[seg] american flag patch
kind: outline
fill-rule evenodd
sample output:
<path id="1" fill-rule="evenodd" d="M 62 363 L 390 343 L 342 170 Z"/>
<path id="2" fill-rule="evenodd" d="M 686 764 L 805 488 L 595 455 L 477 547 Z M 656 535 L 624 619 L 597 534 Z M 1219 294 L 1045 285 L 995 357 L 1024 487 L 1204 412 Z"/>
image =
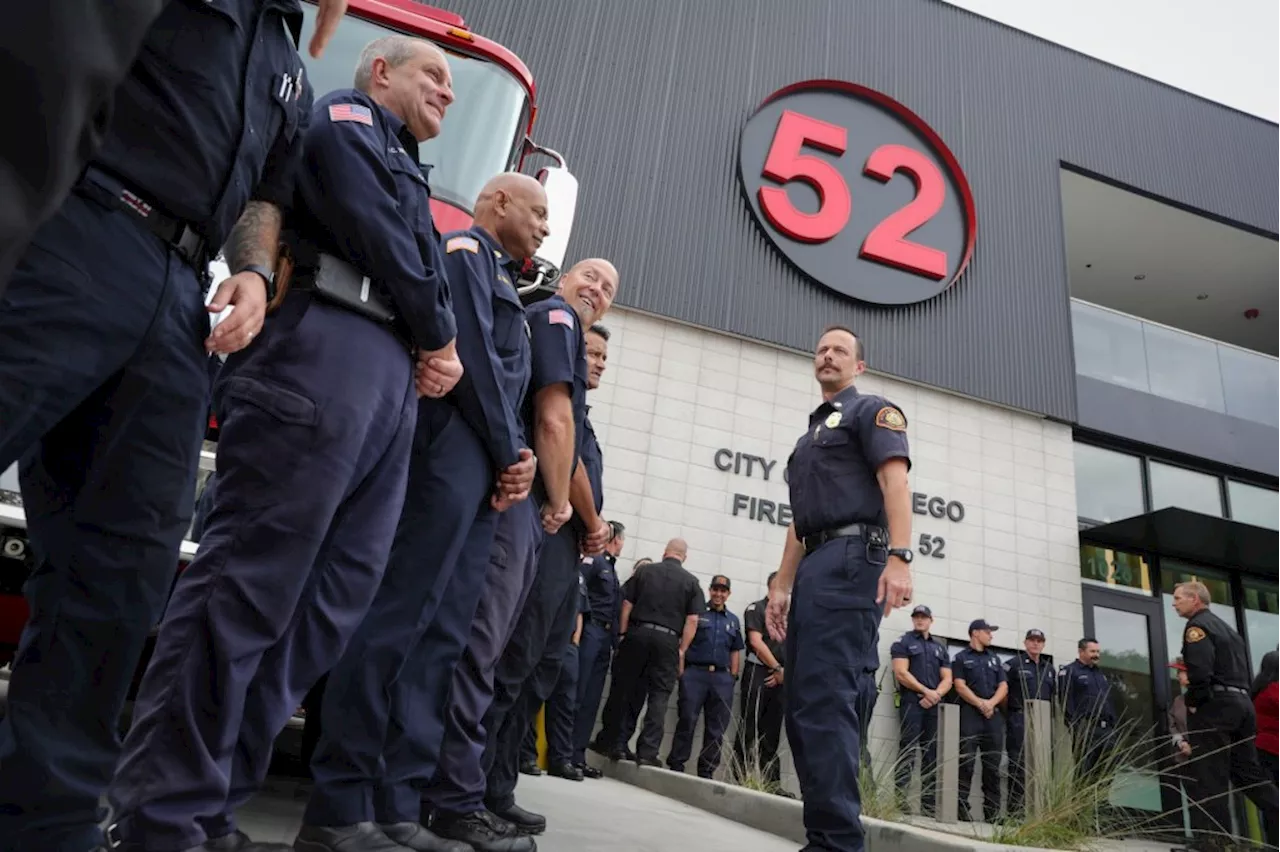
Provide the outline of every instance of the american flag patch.
<path id="1" fill-rule="evenodd" d="M 371 110 L 367 107 L 355 104 L 345 103 L 328 106 L 330 122 L 352 121 L 372 126 L 373 122 Z"/>
<path id="2" fill-rule="evenodd" d="M 572 316 L 569 311 L 562 309 L 558 309 L 548 312 L 548 319 L 550 324 L 561 324 L 574 329 L 574 324 Z"/>

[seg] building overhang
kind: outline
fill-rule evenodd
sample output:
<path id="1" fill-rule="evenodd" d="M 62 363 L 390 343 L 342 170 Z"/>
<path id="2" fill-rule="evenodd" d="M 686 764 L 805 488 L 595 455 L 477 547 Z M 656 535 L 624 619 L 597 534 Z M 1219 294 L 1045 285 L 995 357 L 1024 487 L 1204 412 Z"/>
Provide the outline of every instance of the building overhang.
<path id="1" fill-rule="evenodd" d="M 1082 534 L 1088 542 L 1119 550 L 1145 552 L 1216 566 L 1242 569 L 1275 578 L 1280 568 L 1280 535 L 1276 531 L 1174 507 L 1169 507 L 1145 514 L 1082 530 Z"/>

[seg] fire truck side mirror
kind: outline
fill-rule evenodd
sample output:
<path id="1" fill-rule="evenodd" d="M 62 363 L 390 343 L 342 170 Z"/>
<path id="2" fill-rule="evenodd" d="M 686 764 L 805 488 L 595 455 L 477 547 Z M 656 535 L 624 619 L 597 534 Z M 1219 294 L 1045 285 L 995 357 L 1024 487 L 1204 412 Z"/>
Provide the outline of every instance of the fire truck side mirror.
<path id="1" fill-rule="evenodd" d="M 564 166 L 542 168 L 536 177 L 544 186 L 547 197 L 549 234 L 542 244 L 535 257 L 535 262 L 559 272 L 565 259 L 575 217 L 579 186 L 578 180 Z"/>

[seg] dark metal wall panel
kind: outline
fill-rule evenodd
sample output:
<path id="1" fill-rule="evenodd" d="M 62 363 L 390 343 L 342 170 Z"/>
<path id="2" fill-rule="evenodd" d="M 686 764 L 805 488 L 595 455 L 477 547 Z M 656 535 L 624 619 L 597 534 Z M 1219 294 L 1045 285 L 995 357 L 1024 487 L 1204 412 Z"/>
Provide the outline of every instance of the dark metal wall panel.
<path id="1" fill-rule="evenodd" d="M 1277 232 L 1277 127 L 931 0 L 437 0 L 464 15 L 472 29 L 506 45 L 524 59 L 538 80 L 540 108 L 535 137 L 565 153 L 584 187 L 569 256 L 607 255 L 624 273 L 620 304 L 804 350 L 827 322 L 845 322 L 867 337 L 874 369 L 1069 421 L 1075 419 L 1076 399 L 1058 173 L 1061 162 L 1260 231 Z M 739 131 L 760 100 L 783 85 L 816 76 L 849 79 L 893 96 L 930 123 L 956 154 L 973 188 L 978 210 L 977 254 L 963 279 L 940 297 L 919 305 L 888 309 L 850 302 L 811 283 L 790 267 L 759 233 L 743 200 L 735 175 Z"/>

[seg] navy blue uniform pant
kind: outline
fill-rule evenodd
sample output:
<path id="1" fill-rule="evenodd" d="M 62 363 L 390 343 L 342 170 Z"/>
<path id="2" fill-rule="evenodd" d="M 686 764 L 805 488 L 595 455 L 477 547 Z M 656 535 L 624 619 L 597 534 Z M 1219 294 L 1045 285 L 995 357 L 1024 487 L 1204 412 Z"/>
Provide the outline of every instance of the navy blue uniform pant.
<path id="1" fill-rule="evenodd" d="M 73 193 L 57 214 L 38 230 L 0 303 L 0 472 L 22 456 L 20 479 L 35 568 L 24 589 L 31 615 L 22 634 L 9 687 L 7 712 L 0 726 L 0 848 L 52 852 L 87 849 L 101 838 L 99 804 L 119 755 L 118 720 L 149 631 L 161 616 L 177 568 L 179 548 L 193 511 L 195 479 L 209 393 L 204 342 L 209 326 L 203 300 L 203 281 L 192 268 L 129 216 Z"/>
<path id="2" fill-rule="evenodd" d="M 680 680 L 677 701 L 677 725 L 667 760 L 668 768 L 682 773 L 691 754 L 695 728 L 700 715 L 704 717 L 703 737 L 697 763 L 697 774 L 704 778 L 711 778 L 720 762 L 723 737 L 730 721 L 735 678 L 725 668 L 713 672 L 700 668 L 688 666 Z"/>
<path id="3" fill-rule="evenodd" d="M 871 766 L 871 761 L 869 747 L 869 729 L 878 697 L 878 689 L 875 677 L 875 669 L 867 671 L 865 669 L 858 682 L 858 704 L 856 708 L 860 726 L 859 731 L 859 739 L 861 746 L 860 758 L 865 766 Z M 877 649 L 872 649 L 872 653 L 878 653 Z"/>
<path id="4" fill-rule="evenodd" d="M 597 720 L 612 657 L 614 638 L 612 631 L 587 617 L 580 642 L 578 663 L 579 669 L 575 716 L 572 743 L 571 762 L 577 765 L 585 765 L 587 749 Z"/>
<path id="5" fill-rule="evenodd" d="M 856 712 L 867 650 L 876 647 L 881 613 L 875 601 L 881 566 L 868 561 L 865 542 L 855 537 L 832 540 L 802 559 L 794 586 L 788 625 L 785 676 L 787 734 L 803 796 L 804 823 L 810 846 L 834 852 L 861 852 L 865 847 L 858 782 L 860 746 L 860 721 Z"/>
<path id="6" fill-rule="evenodd" d="M 454 668 L 445 720 L 445 735 L 439 750 L 434 780 L 422 790 L 421 813 L 424 817 L 433 812 L 465 814 L 483 810 L 486 780 L 482 761 L 487 741 L 486 714 L 494 698 L 495 671 L 534 580 L 544 533 L 535 500 L 522 501 L 499 515 L 489 556 L 480 603 L 470 624 L 468 641 L 459 664 Z M 442 608 L 440 616 L 449 615 L 448 608 Z"/>
<path id="7" fill-rule="evenodd" d="M 546 733 L 548 766 L 555 767 L 573 763 L 573 734 L 578 707 L 577 702 L 581 658 L 579 645 L 570 642 L 562 652 L 559 676 L 545 704 L 544 728 Z"/>
<path id="8" fill-rule="evenodd" d="M 108 6 L 92 0 L 62 0 L 56 3 L 43 3 L 20 10 L 11 6 L 0 22 L 0 78 L 14 82 L 7 98 L 7 111 L 15 125 L 24 130 L 0 135 L 0 295 L 33 233 L 56 212 L 109 127 L 113 91 L 126 76 L 150 26 L 164 6 L 163 0 L 125 0 Z M 49 45 L 61 45 L 63 57 L 57 64 L 48 62 Z"/>
<path id="9" fill-rule="evenodd" d="M 965 814 L 969 809 L 971 785 L 979 752 L 981 757 L 983 813 L 987 821 L 992 821 L 998 817 L 1001 810 L 1000 765 L 1004 742 L 1004 720 L 1002 711 L 997 709 L 990 719 L 985 719 L 977 709 L 967 704 L 960 707 L 960 754 L 958 787 L 960 811 Z"/>
<path id="10" fill-rule="evenodd" d="M 1005 746 L 1008 760 L 1008 805 L 1010 813 L 1021 810 L 1024 804 L 1025 794 L 1025 766 L 1023 760 L 1025 741 L 1025 713 L 1022 709 L 1008 713 L 1007 717 Z"/>
<path id="11" fill-rule="evenodd" d="M 577 530 L 567 523 L 554 535 L 544 537 L 535 578 L 497 670 L 495 681 L 495 697 L 483 723 L 489 736 L 483 764 L 488 779 L 485 800 L 491 810 L 505 810 L 514 804 L 514 790 L 517 783 L 521 741 L 538 711 L 550 696 L 558 678 L 564 649 L 571 641 L 579 597 L 578 566 L 580 559 Z"/>
<path id="12" fill-rule="evenodd" d="M 903 691 L 898 712 L 900 724 L 899 757 L 895 769 L 897 790 L 904 796 L 908 793 L 915 766 L 917 751 L 921 754 L 920 767 L 922 812 L 930 816 L 935 810 L 936 803 L 937 757 L 937 745 L 939 710 L 937 705 L 927 709 L 920 706 L 918 693 Z"/>
<path id="13" fill-rule="evenodd" d="M 370 821 L 392 823 L 418 820 L 420 810 L 419 795 L 412 784 L 429 782 L 435 767 L 434 755 L 444 735 L 443 716 L 453 669 L 462 653 L 470 620 L 478 606 L 497 514 L 487 505 L 495 475 L 483 442 L 450 402 L 424 398 L 419 404 L 407 493 L 386 573 L 369 612 L 329 678 L 323 703 L 323 731 L 310 765 L 315 786 L 304 819 L 307 824 L 343 826 Z M 445 642 L 429 642 L 426 635 L 441 606 L 462 609 L 468 617 L 451 619 L 451 634 Z M 452 597 L 445 597 L 457 572 L 469 575 Z M 375 796 L 388 808 L 377 814 Z M 446 646 L 450 652 L 444 660 L 437 656 Z"/>
<path id="14" fill-rule="evenodd" d="M 273 742 L 311 686 L 334 665 L 371 604 L 383 574 L 403 500 L 417 409 L 409 353 L 386 328 L 297 292 L 289 297 L 252 347 L 229 358 L 214 392 L 220 432 L 217 464 L 218 486 L 198 555 L 177 582 L 135 705 L 134 721 L 110 793 L 122 838 L 143 838 L 155 852 L 184 849 L 233 830 L 232 813 L 265 778 Z"/>
<path id="15" fill-rule="evenodd" d="M 785 709 L 784 686 L 769 687 L 764 684 L 771 672 L 764 665 L 748 662 L 744 669 L 740 699 L 740 720 L 735 746 L 737 764 L 744 773 L 780 785 L 780 762 L 777 758 Z"/>

